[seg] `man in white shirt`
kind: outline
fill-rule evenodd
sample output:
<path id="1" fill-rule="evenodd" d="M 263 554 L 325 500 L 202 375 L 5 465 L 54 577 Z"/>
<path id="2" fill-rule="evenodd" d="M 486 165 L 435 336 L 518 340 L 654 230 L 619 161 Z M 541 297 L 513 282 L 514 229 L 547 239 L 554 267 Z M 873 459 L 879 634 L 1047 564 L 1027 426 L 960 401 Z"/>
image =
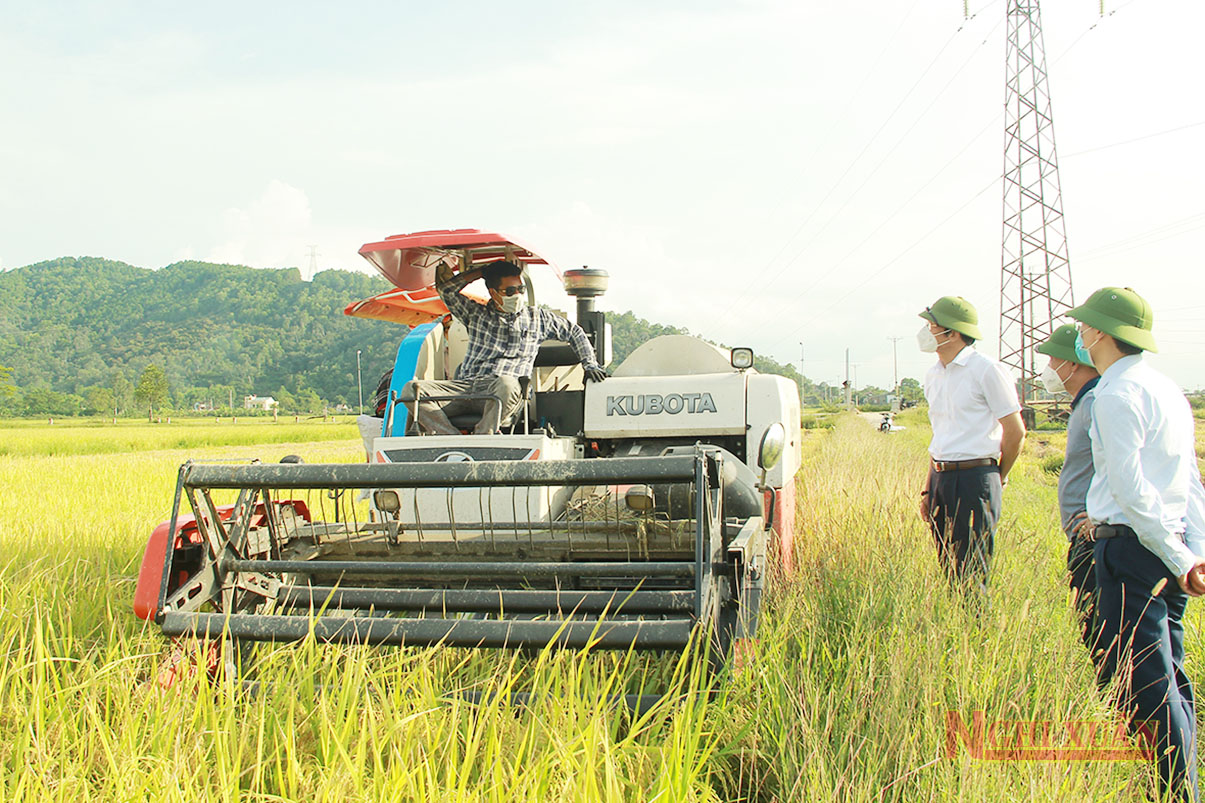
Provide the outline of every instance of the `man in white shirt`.
<path id="1" fill-rule="evenodd" d="M 1134 729 L 1153 737 L 1161 794 L 1195 802 L 1198 797 L 1196 765 L 1196 720 L 1192 685 L 1185 673 L 1182 620 L 1188 597 L 1205 595 L 1205 498 L 1195 454 L 1194 419 L 1184 394 L 1170 379 L 1147 366 L 1141 352 L 1155 350 L 1152 308 L 1132 289 L 1105 287 L 1068 314 L 1080 323 L 1078 346 L 1085 349 L 1102 377 L 1096 388 L 1090 433 L 1095 474 L 1087 494 L 1087 512 L 1094 526 L 1100 625 L 1098 677 L 1103 686 L 1116 676 L 1119 700 Z"/>
<path id="2" fill-rule="evenodd" d="M 965 590 L 985 593 L 994 546 L 994 533 L 1001 509 L 1002 488 L 1024 442 L 1025 431 L 1015 386 L 1002 364 L 978 353 L 972 346 L 981 336 L 976 309 L 962 297 L 944 296 L 919 315 L 929 323 L 917 334 L 921 351 L 938 354 L 938 362 L 925 374 L 924 387 L 933 434 L 929 449 L 931 458 L 927 484 L 921 492 L 921 517 L 931 525 L 939 562 L 951 580 Z"/>

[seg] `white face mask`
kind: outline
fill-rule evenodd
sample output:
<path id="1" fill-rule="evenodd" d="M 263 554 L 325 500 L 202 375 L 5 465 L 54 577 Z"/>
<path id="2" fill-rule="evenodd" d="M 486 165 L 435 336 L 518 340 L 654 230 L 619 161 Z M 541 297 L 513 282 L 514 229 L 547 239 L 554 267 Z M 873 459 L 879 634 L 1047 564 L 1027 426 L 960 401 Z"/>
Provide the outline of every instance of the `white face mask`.
<path id="1" fill-rule="evenodd" d="M 502 300 L 502 311 L 508 314 L 513 314 L 518 312 L 523 309 L 526 303 L 526 299 L 521 293 L 509 296 L 504 296 Z"/>
<path id="2" fill-rule="evenodd" d="M 924 353 L 935 353 L 939 346 L 936 336 L 931 332 L 927 323 L 920 330 L 917 335 L 918 346 L 920 351 Z"/>
<path id="3" fill-rule="evenodd" d="M 1066 388 L 1063 380 L 1058 373 L 1052 366 L 1048 365 L 1043 371 L 1040 376 L 1040 380 L 1048 393 L 1053 394 L 1064 394 L 1068 392 Z"/>

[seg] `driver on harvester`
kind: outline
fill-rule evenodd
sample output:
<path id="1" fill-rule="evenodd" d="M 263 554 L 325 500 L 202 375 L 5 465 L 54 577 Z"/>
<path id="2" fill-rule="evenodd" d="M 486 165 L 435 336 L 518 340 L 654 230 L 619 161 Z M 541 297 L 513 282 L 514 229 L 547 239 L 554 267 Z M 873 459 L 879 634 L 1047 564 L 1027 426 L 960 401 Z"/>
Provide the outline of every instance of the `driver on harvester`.
<path id="1" fill-rule="evenodd" d="M 527 307 L 521 267 L 508 261 L 498 261 L 457 275 L 442 261 L 436 271 L 436 288 L 449 311 L 468 328 L 469 343 L 455 380 L 415 380 L 406 385 L 400 398 L 425 434 L 454 435 L 461 434 L 448 417 L 481 413 L 473 434 L 497 434 L 503 422 L 509 422 L 522 404 L 523 387 L 520 380 L 532 375 L 537 352 L 544 339 L 567 341 L 581 361 L 588 381 L 602 381 L 607 375 L 599 365 L 588 336 L 581 327 L 543 308 Z M 483 276 L 491 301 L 483 305 L 460 294 L 464 287 Z M 426 400 L 430 397 L 463 396 L 452 400 Z"/>

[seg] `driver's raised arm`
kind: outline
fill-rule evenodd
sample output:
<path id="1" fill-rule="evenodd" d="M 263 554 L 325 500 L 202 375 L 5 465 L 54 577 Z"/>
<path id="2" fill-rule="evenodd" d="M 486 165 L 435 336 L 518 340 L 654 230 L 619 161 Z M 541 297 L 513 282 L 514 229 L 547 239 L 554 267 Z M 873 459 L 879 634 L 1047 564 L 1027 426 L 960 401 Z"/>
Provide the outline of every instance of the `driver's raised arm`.
<path id="1" fill-rule="evenodd" d="M 482 269 L 478 268 L 457 274 L 453 273 L 452 268 L 445 262 L 441 262 L 436 270 L 436 278 L 435 287 L 450 312 L 463 322 L 480 310 L 481 305 L 467 298 L 460 293 L 463 288 L 483 275 Z"/>

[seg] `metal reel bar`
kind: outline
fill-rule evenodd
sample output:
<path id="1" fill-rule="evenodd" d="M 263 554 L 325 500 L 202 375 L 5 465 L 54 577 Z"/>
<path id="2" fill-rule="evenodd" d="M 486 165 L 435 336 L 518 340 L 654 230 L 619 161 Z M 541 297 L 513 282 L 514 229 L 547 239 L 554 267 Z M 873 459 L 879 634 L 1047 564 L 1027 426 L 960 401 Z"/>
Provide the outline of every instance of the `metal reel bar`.
<path id="1" fill-rule="evenodd" d="M 688 482 L 695 481 L 697 455 L 581 460 L 448 462 L 438 463 L 314 464 L 253 464 L 245 465 L 189 464 L 184 467 L 181 482 L 187 488 L 230 489 L 261 488 L 314 489 L 347 488 L 416 488 L 479 487 Z"/>
<path id="2" fill-rule="evenodd" d="M 555 621 L 452 619 L 397 619 L 381 617 L 336 618 L 332 617 L 234 615 L 172 612 L 163 617 L 162 630 L 168 636 L 246 639 L 257 641 L 300 641 L 312 634 L 319 642 L 346 644 L 512 648 L 550 645 L 563 648 L 666 650 L 683 650 L 689 642 L 694 623 L 688 619 L 657 621 L 648 620 L 626 621 Z"/>
<path id="3" fill-rule="evenodd" d="M 697 566 L 686 562 L 546 562 L 452 561 L 439 562 L 431 561 L 326 561 L 254 560 L 226 559 L 219 562 L 223 573 L 240 572 L 284 572 L 300 574 L 335 574 L 350 573 L 394 576 L 411 574 L 434 575 L 483 575 L 512 578 L 539 578 L 565 576 L 594 577 L 613 577 L 692 576 Z"/>
<path id="4" fill-rule="evenodd" d="M 296 586 L 283 589 L 276 599 L 280 607 L 315 611 L 337 609 L 371 609 L 391 611 L 492 613 L 501 615 L 510 614 L 666 614 L 689 615 L 693 610 L 693 594 L 688 591 L 571 591 L 462 589 L 458 590 L 347 588 L 324 586 Z"/>

